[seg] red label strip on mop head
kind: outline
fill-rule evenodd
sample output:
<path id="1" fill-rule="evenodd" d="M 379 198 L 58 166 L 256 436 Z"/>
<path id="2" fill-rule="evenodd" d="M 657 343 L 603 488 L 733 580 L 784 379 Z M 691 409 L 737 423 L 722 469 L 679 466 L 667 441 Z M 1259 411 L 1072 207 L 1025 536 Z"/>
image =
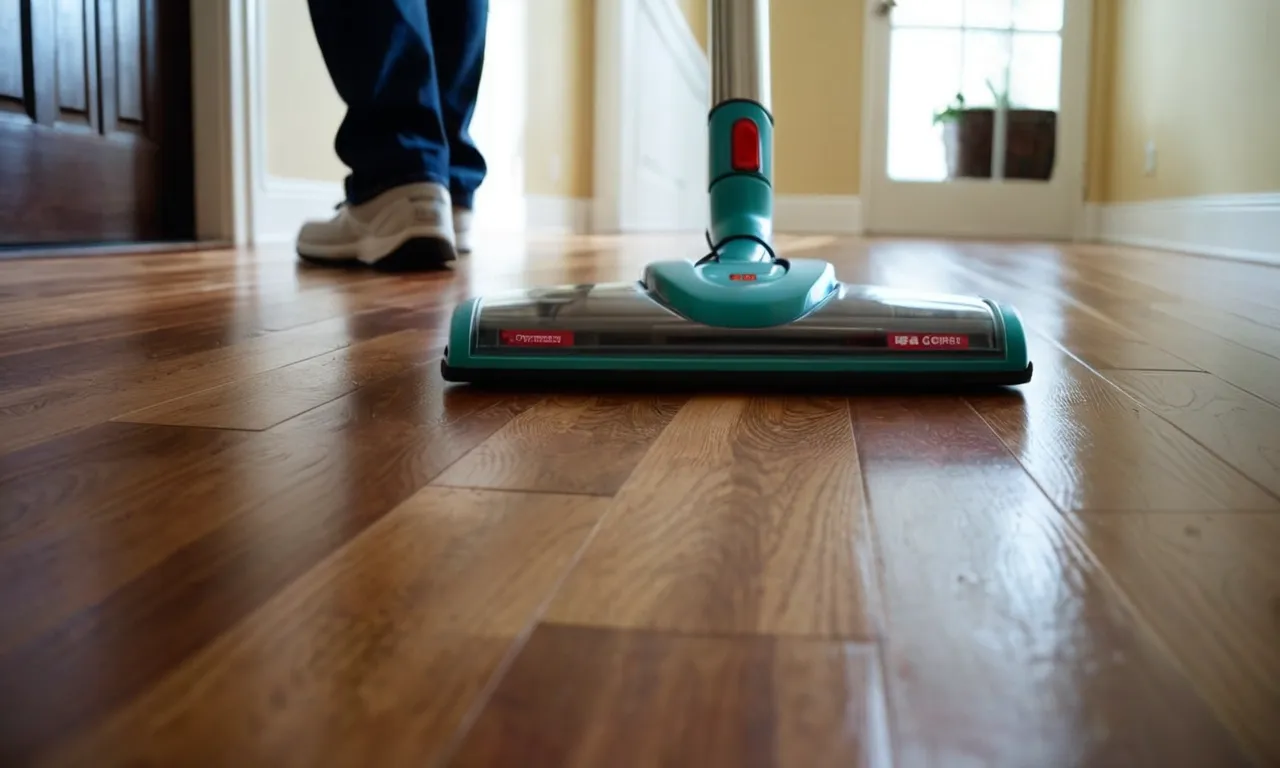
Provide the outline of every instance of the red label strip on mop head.
<path id="1" fill-rule="evenodd" d="M 501 330 L 499 336 L 501 343 L 506 346 L 529 347 L 565 347 L 574 345 L 574 334 L 570 331 L 537 331 L 515 330 Z"/>
<path id="2" fill-rule="evenodd" d="M 896 333 L 888 333 L 888 347 L 894 349 L 931 350 L 953 350 L 969 348 L 969 339 L 968 335 L 943 334 Z"/>

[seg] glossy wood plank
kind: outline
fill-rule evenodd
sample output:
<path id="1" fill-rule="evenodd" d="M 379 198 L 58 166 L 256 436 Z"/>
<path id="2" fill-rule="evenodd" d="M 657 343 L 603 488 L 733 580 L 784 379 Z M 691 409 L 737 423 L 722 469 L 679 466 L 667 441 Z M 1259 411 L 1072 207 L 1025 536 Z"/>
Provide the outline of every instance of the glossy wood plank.
<path id="1" fill-rule="evenodd" d="M 217 387 L 203 390 L 124 414 L 114 420 L 122 421 L 224 429 L 264 430 L 348 393 L 437 359 L 445 344 L 437 330 L 408 329 L 391 333 Z"/>
<path id="2" fill-rule="evenodd" d="M 221 637 L 136 700 L 63 748 L 47 764 L 124 764 L 205 765 L 220 764 L 421 766 L 431 762 L 479 698 L 510 647 L 528 626 L 592 528 L 606 502 L 588 497 L 427 488 L 415 495 L 254 613 L 250 621 Z"/>
<path id="3" fill-rule="evenodd" d="M 1226 259 L 1211 259 L 1172 252 L 1148 251 L 1136 249 L 1107 249 L 1123 258 L 1082 259 L 1070 261 L 1068 271 L 1084 279 L 1097 288 L 1154 304 L 1169 303 L 1179 315 L 1186 306 L 1198 307 L 1202 318 L 1234 316 L 1245 319 L 1263 319 L 1270 327 L 1280 329 L 1280 312 L 1275 305 L 1273 290 L 1277 276 L 1275 267 Z"/>
<path id="4" fill-rule="evenodd" d="M 856 432 L 874 526 L 885 617 L 887 683 L 896 730 L 895 757 L 901 766 L 966 765 L 1155 765 L 1194 768 L 1245 764 L 1233 741 L 1156 646 L 1144 640 L 1065 520 L 976 414 L 960 398 L 884 399 L 854 401 Z M 991 403 L 1017 399 L 992 395 Z"/>
<path id="5" fill-rule="evenodd" d="M 22 710 L 0 720 L 0 758 L 39 749 L 143 691 L 374 522 L 536 400 L 444 389 L 436 371 L 412 372 L 363 389 L 266 432 L 250 435 L 237 451 L 149 484 L 134 484 L 128 474 L 115 479 L 112 492 L 70 497 L 44 515 L 40 531 L 4 554 L 18 565 L 0 589 L 44 595 L 44 605 L 29 599 L 31 630 L 0 659 L 0 700 L 24 701 Z M 75 489 L 80 473 L 109 474 L 112 468 L 79 464 L 73 451 L 59 474 L 46 471 L 46 483 L 28 473 L 25 493 L 52 493 L 54 488 Z M 19 616 L 6 625 L 22 627 Z"/>
<path id="6" fill-rule="evenodd" d="M 1036 367 L 1035 376 L 1016 399 L 974 399 L 972 404 L 1057 505 L 1067 510 L 1128 510 L 1179 511 L 1219 509 L 1280 510 L 1280 500 L 1160 416 L 1144 407 L 1094 372 L 1049 345 L 1031 340 Z"/>
<path id="7" fill-rule="evenodd" d="M 1201 368 L 1280 407 L 1280 359 L 1273 357 L 1220 337 L 1169 315 L 1137 310 L 1116 311 L 1118 319 L 1157 344 L 1194 363 Z"/>
<path id="8" fill-rule="evenodd" d="M 842 399 L 697 397 L 684 406 L 647 453 L 617 496 L 599 531 L 548 610 L 549 621 L 695 632 L 758 632 L 864 638 L 874 632 L 867 602 L 868 583 L 861 569 L 867 534 L 859 469 L 846 403 Z"/>
<path id="9" fill-rule="evenodd" d="M 1054 341 L 1091 366 L 1118 369 L 1153 370 L 1202 370 L 1199 366 L 1172 353 L 1112 319 L 1108 314 L 1056 286 L 1071 277 L 1067 268 L 1060 263 L 1062 252 L 1041 246 L 1009 248 L 979 244 L 889 243 L 882 249 L 891 262 L 858 277 L 908 290 L 927 290 L 976 294 L 1011 303 L 1020 311 L 1031 334 Z M 878 252 L 873 250 L 867 257 L 874 261 Z"/>
<path id="10" fill-rule="evenodd" d="M 94 311 L 68 317 L 48 305 L 56 302 L 45 298 L 35 309 L 43 318 L 39 324 L 21 324 L 0 332 L 0 361 L 8 362 L 10 356 L 62 347 L 67 348 L 82 344 L 84 349 L 92 349 L 92 342 L 146 334 L 178 326 L 200 327 L 210 325 L 226 329 L 262 330 L 255 321 L 255 312 L 240 305 L 234 290 L 193 290 L 168 302 L 155 302 L 145 299 L 128 302 L 111 302 L 94 306 Z M 292 303 L 304 301 L 297 293 L 283 292 L 279 300 Z M 82 298 L 73 293 L 74 300 L 63 299 L 81 307 Z M 145 286 L 136 286 L 134 292 L 145 293 Z"/>
<path id="11" fill-rule="evenodd" d="M 459 768 L 524 765 L 581 768 L 674 765 L 704 768 L 758 768 L 792 766 L 891 766 L 882 692 L 874 647 L 835 642 L 755 637 L 705 637 L 542 624 L 536 629 L 448 764 Z"/>
<path id="12" fill-rule="evenodd" d="M 509 394 L 442 384 L 434 361 L 452 304 L 482 290 L 633 277 L 652 259 L 702 255 L 701 233 L 675 235 L 491 238 L 449 271 L 397 276 L 300 266 L 289 248 L 0 263 L 0 660 L 0 702 L 23 702 L 0 717 L 0 764 L 40 754 L 96 764 L 290 763 L 452 764 L 430 756 L 495 761 L 493 729 L 517 734 L 515 763 L 543 748 L 562 762 L 642 759 L 645 744 L 689 746 L 732 759 L 740 746 L 762 744 L 765 764 L 886 763 L 897 765 L 1229 765 L 1274 762 L 1271 605 L 1276 586 L 1271 404 L 1280 322 L 1263 300 L 1280 292 L 1280 270 L 1126 248 L 779 236 L 779 251 L 831 260 L 841 278 L 911 289 L 977 292 L 1013 302 L 1031 325 L 1036 380 L 1003 396 L 863 398 Z M 552 555 L 537 534 L 562 519 L 563 503 L 593 505 L 557 575 L 523 579 L 522 565 Z M 111 421 L 144 410 L 160 425 Z M 1200 540 L 1167 527 L 1195 518 Z M 525 634 L 545 603 L 550 624 Z"/>
<path id="13" fill-rule="evenodd" d="M 1099 268 L 1081 259 L 1072 263 L 1055 285 L 1005 274 L 1017 287 L 1014 294 L 1053 295 L 1076 306 L 1095 312 L 1119 328 L 1192 364 L 1275 404 L 1280 406 L 1280 360 L 1183 321 L 1176 315 L 1151 309 L 1149 289 L 1141 281 L 1119 277 L 1114 273 L 1090 275 L 1089 270 Z M 1280 270 L 1276 270 L 1272 280 L 1258 279 L 1260 284 L 1280 292 Z M 1220 266 L 1215 260 L 1205 262 L 1204 278 Z M 1195 291 L 1188 287 L 1186 302 L 1197 302 Z"/>
<path id="14" fill-rule="evenodd" d="M 1111 294 L 1107 311 L 1117 323 L 1206 370 L 1280 406 L 1280 360 L 1268 352 L 1261 352 L 1251 346 L 1260 346 L 1253 331 L 1249 336 L 1237 335 L 1227 338 L 1187 320 L 1196 316 L 1195 312 L 1162 311 L 1140 303 L 1123 301 L 1121 297 Z M 1103 290 L 1091 285 L 1077 290 L 1083 300 L 1096 302 Z"/>
<path id="15" fill-rule="evenodd" d="M 127 281 L 109 288 L 88 288 L 76 294 L 78 301 L 59 308 L 58 316 L 66 323 L 100 316 L 106 311 L 122 311 L 132 302 L 143 301 L 153 307 L 176 306 L 191 299 L 193 287 L 189 282 L 164 280 L 157 276 L 144 276 L 144 279 Z M 49 297 L 31 295 L 24 293 L 0 304 L 0 330 L 5 331 L 22 328 L 30 324 L 30 318 L 49 305 Z M 210 291 L 220 290 L 230 293 L 237 285 L 236 279 L 228 274 L 211 281 L 205 277 L 201 279 L 203 289 Z"/>
<path id="16" fill-rule="evenodd" d="M 195 540 L 255 501 L 253 492 L 262 488 L 246 474 L 243 463 L 257 459 L 268 473 L 281 465 L 273 453 L 233 432 L 106 424 L 0 459 L 0 605 L 0 652 L 7 651 L 45 632 L 77 611 L 94 604 L 188 542 Z"/>
<path id="17" fill-rule="evenodd" d="M 344 348 L 352 342 L 420 325 L 423 316 L 406 309 L 392 308 L 253 337 L 241 343 L 130 367 L 116 375 L 100 376 L 92 374 L 63 378 L 46 384 L 0 394 L 0 453 L 17 450 L 59 435 L 106 421 L 122 414 Z"/>
<path id="18" fill-rule="evenodd" d="M 1275 307 L 1259 307 L 1255 310 L 1251 308 L 1245 310 L 1245 314 L 1238 314 L 1220 310 L 1190 301 L 1155 303 L 1151 305 L 1152 309 L 1162 314 L 1193 325 L 1218 336 L 1226 341 L 1232 342 L 1274 358 L 1280 358 L 1280 335 L 1275 328 L 1267 325 L 1266 321 L 1280 313 Z"/>
<path id="19" fill-rule="evenodd" d="M 653 442 L 686 401 L 686 397 L 585 397 L 550 397 L 519 416 L 440 475 L 433 484 L 468 487 L 591 494 L 611 496 L 618 491 Z"/>
<path id="20" fill-rule="evenodd" d="M 1054 341 L 1090 366 L 1098 368 L 1144 370 L 1201 370 L 1198 366 L 1168 351 L 1114 320 L 1105 311 L 1109 305 L 1104 303 L 1102 309 L 1079 301 L 1072 295 L 1053 287 L 1064 278 L 1060 275 L 1022 274 L 1009 268 L 1002 259 L 998 265 L 971 259 L 953 259 L 951 265 L 959 282 L 952 290 L 985 294 L 1010 302 L 1017 307 L 1032 332 Z"/>
<path id="21" fill-rule="evenodd" d="M 1091 367 L 1126 370 L 1150 371 L 1200 371 L 1199 367 L 1147 341 L 1125 331 L 1085 317 L 1072 319 L 1059 329 L 1051 330 L 1052 326 L 1034 324 L 1031 330 L 1053 340 Z"/>
<path id="22" fill-rule="evenodd" d="M 194 259 L 186 269 L 176 272 L 171 265 L 149 265 L 136 273 L 123 264 L 116 272 L 93 272 L 88 276 L 52 276 L 36 283 L 0 286 L 0 293 L 9 292 L 14 300 L 0 302 L 0 308 L 13 308 L 13 325 L 0 330 L 0 359 L 17 353 L 90 342 L 186 325 L 208 325 L 251 332 L 281 330 L 389 306 L 399 306 L 414 298 L 426 305 L 440 295 L 444 281 L 398 280 L 388 276 L 350 275 L 337 282 L 332 274 L 320 277 L 291 265 L 280 266 L 269 262 L 254 270 L 227 268 L 230 257 L 224 254 L 223 263 Z M 40 317 L 39 325 L 32 327 L 30 317 Z M 76 258 L 78 265 L 98 261 Z M 189 257 L 175 260 L 185 264 Z"/>
<path id="23" fill-rule="evenodd" d="M 0 594 L 8 594 L 0 624 L 33 636 L 45 623 L 37 615 L 58 614 L 66 594 L 81 594 L 71 605 L 89 605 L 168 555 L 240 515 L 305 514 L 271 508 L 281 503 L 311 503 L 310 493 L 341 492 L 312 511 L 319 526 L 326 508 L 339 510 L 346 504 L 379 506 L 422 485 L 537 399 L 531 396 L 506 397 L 443 389 L 437 376 L 415 371 L 364 389 L 312 411 L 259 437 L 219 430 L 192 430 L 142 425 L 108 424 L 0 458 Z M 381 479 L 378 487 L 359 486 L 361 472 Z M 309 488 L 319 472 L 329 490 Z M 18 610 L 26 598 L 33 613 Z"/>
<path id="24" fill-rule="evenodd" d="M 1238 734 L 1259 765 L 1280 764 L 1280 736 L 1274 726 L 1280 719 L 1280 570 L 1280 519 L 1272 515 L 1186 513 L 1166 515 L 1137 514 L 1118 516 L 1086 515 L 1077 524 L 1100 562 L 1172 652 L 1198 689 L 1203 691 L 1228 726 Z"/>
<path id="25" fill-rule="evenodd" d="M 262 335 L 261 331 L 247 324 L 236 322 L 184 322 L 199 314 L 188 309 L 171 315 L 172 321 L 154 328 L 135 330 L 121 327 L 116 335 L 99 335 L 106 329 L 96 328 L 83 341 L 71 336 L 85 329 L 64 326 L 50 326 L 57 329 L 57 338 L 48 339 L 51 343 L 23 351 L 12 350 L 0 357 L 0 393 L 56 386 L 59 380 L 107 375 L 158 362 L 232 346 Z M 37 334 L 31 333 L 25 336 L 34 341 Z"/>
<path id="26" fill-rule="evenodd" d="M 1105 371 L 1104 375 L 1150 410 L 1158 414 L 1280 498 L 1280 408 L 1260 399 L 1209 374 L 1139 371 Z"/>
<path id="27" fill-rule="evenodd" d="M 393 277 L 368 278 L 345 281 L 336 285 L 331 282 L 318 281 L 315 287 L 304 295 L 296 298 L 286 295 L 281 300 L 268 302 L 262 306 L 254 319 L 257 327 L 270 331 L 287 330 L 336 317 L 348 316 L 378 309 L 397 307 L 405 309 L 424 311 L 433 310 L 444 311 L 450 308 L 447 293 L 450 283 L 444 275 L 397 281 Z M 437 329 L 444 330 L 443 324 L 436 324 Z"/>

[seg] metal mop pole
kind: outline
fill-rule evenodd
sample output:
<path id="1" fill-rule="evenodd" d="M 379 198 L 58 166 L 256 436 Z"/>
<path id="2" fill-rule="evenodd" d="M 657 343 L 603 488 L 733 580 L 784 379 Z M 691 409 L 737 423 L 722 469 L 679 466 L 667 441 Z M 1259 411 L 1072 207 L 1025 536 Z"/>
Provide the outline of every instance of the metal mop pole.
<path id="1" fill-rule="evenodd" d="M 769 0 L 710 0 L 712 87 L 712 105 L 709 117 L 709 159 L 710 235 L 714 259 L 723 262 L 767 262 L 775 260 L 772 247 L 773 225 L 773 119 L 770 111 Z"/>
<path id="2" fill-rule="evenodd" d="M 744 99 L 757 102 L 766 110 L 771 110 L 771 79 L 769 37 L 769 0 L 710 0 L 710 54 L 712 74 L 712 104 L 735 99 Z"/>

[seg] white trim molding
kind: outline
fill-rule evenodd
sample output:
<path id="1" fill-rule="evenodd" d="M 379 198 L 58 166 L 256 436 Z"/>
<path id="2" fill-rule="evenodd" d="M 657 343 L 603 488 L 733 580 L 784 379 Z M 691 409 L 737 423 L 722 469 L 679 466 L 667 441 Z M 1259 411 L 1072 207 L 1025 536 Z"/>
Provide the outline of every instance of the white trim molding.
<path id="1" fill-rule="evenodd" d="M 1101 242 L 1184 252 L 1270 264 L 1280 265 L 1280 192 L 1179 198 L 1131 203 L 1096 205 L 1097 228 L 1093 237 Z"/>
<path id="2" fill-rule="evenodd" d="M 542 195 L 526 195 L 524 201 L 525 231 L 534 234 L 588 234 L 592 232 L 593 200 L 589 198 L 577 198 Z"/>
<path id="3" fill-rule="evenodd" d="M 311 211 L 324 193 L 310 182 L 268 178 L 265 171 L 263 90 L 266 82 L 262 39 L 266 0 L 201 0 L 192 3 L 193 101 L 197 235 L 203 239 L 229 240 L 238 246 L 281 240 L 285 217 L 291 206 Z"/>
<path id="4" fill-rule="evenodd" d="M 191 3 L 193 127 L 196 237 L 202 240 L 229 241 L 237 245 L 247 244 L 250 237 L 250 206 L 248 176 L 248 131 L 250 116 L 247 112 L 247 86 L 252 72 L 248 70 L 245 31 L 247 0 L 201 0 Z"/>
<path id="5" fill-rule="evenodd" d="M 254 244 L 271 245 L 292 243 L 296 237 L 299 224 L 308 219 L 323 219 L 333 215 L 336 204 L 344 199 L 343 185 L 339 183 L 282 178 L 268 175 L 260 188 L 255 207 Z M 477 223 L 477 230 L 494 233 L 527 232 L 531 234 L 587 234 L 591 232 L 592 201 L 588 199 L 538 195 L 527 195 L 519 202 L 515 220 L 504 226 L 497 222 L 482 228 Z"/>
<path id="6" fill-rule="evenodd" d="M 863 234 L 861 199 L 855 195 L 777 195 L 775 199 L 774 227 L 777 232 L 800 234 Z"/>
<path id="7" fill-rule="evenodd" d="M 671 228 L 669 220 L 688 210 L 696 197 L 705 201 L 707 113 L 710 105 L 710 66 L 706 55 L 674 0 L 596 0 L 594 178 L 593 231 L 611 233 Z M 688 169 L 689 176 L 676 179 L 669 178 L 672 168 Z M 688 229 L 702 226 L 703 216 L 688 217 Z M 669 183 L 676 188 L 655 192 L 660 185 Z M 659 125 L 645 115 L 662 114 Z"/>
<path id="8" fill-rule="evenodd" d="M 267 128 L 266 91 L 268 76 L 266 60 L 267 0 L 238 0 L 245 5 L 245 23 L 246 99 L 249 124 L 247 162 L 249 189 L 251 241 L 253 245 L 293 241 L 302 222 L 310 218 L 331 216 L 335 205 L 346 197 L 339 183 L 272 177 L 267 170 Z"/>
<path id="9" fill-rule="evenodd" d="M 287 178 L 265 175 L 254 193 L 253 244 L 258 245 L 292 243 L 297 236 L 300 223 L 310 219 L 325 219 L 333 216 L 337 205 L 345 198 L 343 183 Z"/>
<path id="10" fill-rule="evenodd" d="M 1088 243 L 1097 242 L 1099 237 L 1102 206 L 1095 203 L 1083 203 L 1080 215 L 1076 223 L 1074 238 L 1075 242 L 1082 243 Z"/>

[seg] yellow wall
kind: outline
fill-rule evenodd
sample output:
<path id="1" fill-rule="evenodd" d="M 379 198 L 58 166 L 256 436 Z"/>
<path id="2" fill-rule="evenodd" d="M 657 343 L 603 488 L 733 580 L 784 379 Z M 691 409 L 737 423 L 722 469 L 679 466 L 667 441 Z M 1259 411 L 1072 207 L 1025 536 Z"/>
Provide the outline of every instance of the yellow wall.
<path id="1" fill-rule="evenodd" d="M 779 194 L 838 195 L 857 195 L 860 187 L 863 13 L 863 3 L 856 0 L 775 0 L 771 4 L 771 54 L 773 111 L 777 122 L 775 137 L 775 186 Z"/>
<path id="2" fill-rule="evenodd" d="M 266 38 L 264 47 L 266 75 L 264 92 L 266 169 L 269 174 L 285 178 L 324 181 L 339 181 L 345 177 L 346 169 L 334 152 L 334 135 L 345 113 L 345 107 L 333 88 L 312 30 L 306 0 L 269 0 L 264 3 L 266 10 Z"/>
<path id="3" fill-rule="evenodd" d="M 1113 85 L 1114 76 L 1116 0 L 1095 0 L 1091 47 L 1091 64 L 1088 107 L 1089 113 L 1086 166 L 1086 191 L 1085 198 L 1087 202 L 1103 202 L 1109 194 L 1110 174 L 1110 125 L 1114 90 Z"/>
<path id="4" fill-rule="evenodd" d="M 701 45 L 704 51 L 708 50 L 708 44 L 709 0 L 676 0 L 695 38 Z"/>
<path id="5" fill-rule="evenodd" d="M 529 0 L 528 77 L 526 155 L 526 190 L 529 194 L 585 198 L 593 195 L 594 119 L 594 48 L 595 0 Z"/>
<path id="6" fill-rule="evenodd" d="M 1280 191 L 1280 37 L 1280 0 L 1095 0 L 1100 4 L 1114 3 L 1114 70 L 1106 148 L 1105 201 L 1120 202 L 1185 196 Z M 1152 177 L 1144 174 L 1145 146 L 1149 138 L 1157 147 L 1157 171 Z"/>

